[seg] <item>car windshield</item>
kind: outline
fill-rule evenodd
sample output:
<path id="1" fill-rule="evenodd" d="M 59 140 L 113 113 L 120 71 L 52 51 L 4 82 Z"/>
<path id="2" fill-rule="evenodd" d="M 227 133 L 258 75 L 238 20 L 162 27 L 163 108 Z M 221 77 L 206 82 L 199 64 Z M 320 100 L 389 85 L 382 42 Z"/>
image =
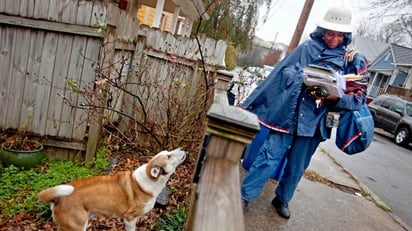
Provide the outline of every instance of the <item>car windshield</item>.
<path id="1" fill-rule="evenodd" d="M 412 104 L 408 103 L 406 105 L 406 112 L 408 116 L 412 117 Z"/>

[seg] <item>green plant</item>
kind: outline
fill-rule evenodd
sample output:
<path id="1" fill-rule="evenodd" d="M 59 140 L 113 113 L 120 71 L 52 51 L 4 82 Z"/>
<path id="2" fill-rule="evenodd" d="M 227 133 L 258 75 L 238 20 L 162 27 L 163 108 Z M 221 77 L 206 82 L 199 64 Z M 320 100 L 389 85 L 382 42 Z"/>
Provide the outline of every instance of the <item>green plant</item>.
<path id="1" fill-rule="evenodd" d="M 172 193 L 177 193 L 178 192 L 178 188 L 174 186 L 170 186 L 170 189 Z"/>
<path id="2" fill-rule="evenodd" d="M 43 189 L 56 185 L 69 182 L 78 179 L 100 174 L 102 173 L 102 169 L 96 167 L 90 168 L 83 164 L 72 161 L 54 159 L 47 162 L 43 166 L 27 170 L 20 170 L 12 165 L 4 169 L 3 173 L 0 176 L 0 204 L 1 218 L 8 218 L 18 213 L 23 212 L 34 214 L 38 214 L 45 219 L 50 213 L 48 205 L 37 202 L 37 193 Z M 105 157 L 101 159 L 99 158 L 105 156 L 105 150 L 98 150 L 100 154 L 95 158 L 99 166 L 104 166 Z"/>
<path id="3" fill-rule="evenodd" d="M 94 161 L 94 166 L 95 168 L 100 170 L 101 171 L 105 171 L 109 164 L 109 159 L 110 159 L 107 154 L 108 152 L 108 150 L 104 148 L 100 148 L 97 152 Z"/>
<path id="4" fill-rule="evenodd" d="M 327 182 L 328 180 L 325 178 L 321 176 L 317 173 L 313 171 L 309 170 L 305 170 L 304 174 L 307 178 L 311 180 L 316 181 L 323 183 Z"/>
<path id="5" fill-rule="evenodd" d="M 380 204 L 377 206 L 386 212 L 390 211 L 390 208 L 383 204 Z"/>
<path id="6" fill-rule="evenodd" d="M 16 131 L 12 133 L 9 137 L 7 137 L 4 143 L 4 147 L 11 149 L 18 150 L 23 150 L 27 151 L 39 149 L 40 148 L 40 144 L 36 142 L 32 142 L 28 137 L 27 130 L 33 118 L 33 115 L 29 114 L 27 117 L 27 121 Z"/>
<path id="7" fill-rule="evenodd" d="M 368 191 L 361 187 L 361 195 L 364 197 L 368 197 L 372 195 L 368 192 Z"/>
<path id="8" fill-rule="evenodd" d="M 181 231 L 183 230 L 186 219 L 187 213 L 187 208 L 185 207 L 179 208 L 181 207 L 177 207 L 173 212 L 172 214 L 166 213 L 164 213 L 156 225 L 156 230 L 161 231 Z"/>

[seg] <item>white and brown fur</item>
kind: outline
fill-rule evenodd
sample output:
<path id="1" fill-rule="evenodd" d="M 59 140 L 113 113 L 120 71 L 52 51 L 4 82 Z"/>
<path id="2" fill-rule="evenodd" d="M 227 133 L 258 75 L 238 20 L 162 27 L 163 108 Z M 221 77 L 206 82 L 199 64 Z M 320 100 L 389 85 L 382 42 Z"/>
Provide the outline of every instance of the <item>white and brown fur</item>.
<path id="1" fill-rule="evenodd" d="M 165 186 L 169 178 L 175 171 L 176 167 L 184 161 L 186 154 L 181 148 L 170 151 L 163 151 L 154 156 L 149 162 L 139 167 L 133 171 L 126 171 L 115 175 L 95 176 L 75 181 L 70 183 L 49 188 L 39 192 L 38 197 L 39 201 L 47 203 L 51 203 L 51 208 L 54 222 L 59 225 L 62 231 L 67 231 L 71 230 L 76 231 L 87 229 L 89 217 L 93 215 L 118 216 L 123 218 L 127 231 L 135 230 L 137 218 L 142 215 L 150 211 L 154 206 L 157 197 Z"/>

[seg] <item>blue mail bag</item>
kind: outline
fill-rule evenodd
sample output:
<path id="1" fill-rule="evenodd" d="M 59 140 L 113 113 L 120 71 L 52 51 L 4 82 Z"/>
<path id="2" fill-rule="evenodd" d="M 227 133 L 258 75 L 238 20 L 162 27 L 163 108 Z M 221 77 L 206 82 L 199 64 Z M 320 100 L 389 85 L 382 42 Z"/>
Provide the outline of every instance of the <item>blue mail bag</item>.
<path id="1" fill-rule="evenodd" d="M 367 149 L 370 145 L 373 139 L 374 133 L 374 123 L 373 118 L 366 104 L 365 104 L 357 111 L 344 111 L 340 112 L 339 124 L 338 124 L 335 143 L 337 147 L 347 154 L 351 155 L 362 152 Z"/>

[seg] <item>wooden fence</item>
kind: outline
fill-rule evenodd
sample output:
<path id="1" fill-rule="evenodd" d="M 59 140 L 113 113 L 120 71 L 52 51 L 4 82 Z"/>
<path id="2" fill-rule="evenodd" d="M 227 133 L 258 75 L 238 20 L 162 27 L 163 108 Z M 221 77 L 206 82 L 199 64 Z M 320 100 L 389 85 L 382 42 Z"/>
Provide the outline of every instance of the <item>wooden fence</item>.
<path id="1" fill-rule="evenodd" d="M 140 28 L 136 45 L 136 50 L 131 67 L 134 73 L 128 76 L 129 91 L 138 96 L 138 100 L 130 95 L 125 95 L 122 101 L 129 106 L 123 108 L 124 112 L 140 123 L 147 125 L 146 129 L 138 128 L 140 142 L 151 140 L 149 136 L 153 135 L 165 139 L 181 136 L 183 131 L 193 137 L 198 137 L 192 140 L 200 140 L 203 135 L 204 126 L 193 127 L 194 124 L 204 123 L 205 119 L 195 121 L 199 113 L 204 114 L 211 103 L 204 104 L 203 99 L 210 99 L 211 91 L 207 91 L 205 85 L 213 90 L 214 83 L 213 79 L 215 71 L 223 66 L 224 52 L 226 48 L 225 42 L 202 37 L 199 40 L 203 52 L 201 56 L 197 41 L 186 37 L 174 36 L 166 32 L 162 32 L 158 29 L 142 25 Z M 183 145 L 176 141 L 170 142 L 166 140 L 144 145 L 156 149 L 168 147 L 167 143 L 177 145 Z M 127 120 L 120 120 L 120 127 L 129 128 L 134 124 L 129 124 Z M 201 62 L 203 56 L 205 63 Z"/>
<path id="2" fill-rule="evenodd" d="M 90 119 L 89 113 L 82 109 L 76 109 L 65 103 L 64 98 L 77 106 L 84 103 L 79 95 L 67 86 L 67 79 L 78 84 L 78 89 L 93 89 L 96 78 L 96 68 L 108 76 L 119 75 L 127 79 L 133 78 L 140 73 L 145 73 L 140 77 L 148 79 L 152 78 L 165 79 L 170 68 L 175 68 L 177 62 L 183 79 L 190 79 L 194 85 L 202 73 L 201 53 L 196 40 L 182 37 L 177 37 L 165 32 L 139 24 L 136 18 L 119 9 L 113 4 L 102 1 L 80 0 L 0 0 L 0 83 L 0 129 L 12 128 L 17 129 L 26 123 L 28 115 L 33 117 L 28 130 L 47 139 L 43 139 L 50 156 L 84 160 L 91 160 L 94 156 L 100 133 L 100 124 Z M 210 73 L 222 67 L 226 45 L 223 41 L 217 41 L 203 37 L 200 42 L 207 69 Z M 120 93 L 114 92 L 117 104 L 112 106 L 126 112 L 134 107 L 123 107 L 127 97 Z M 137 87 L 129 90 L 139 94 L 146 94 Z M 108 67 L 104 71 L 101 67 Z M 116 120 L 114 114 L 111 119 Z"/>
<path id="3" fill-rule="evenodd" d="M 27 122 L 27 116 L 33 116 L 28 130 L 40 136 L 61 137 L 60 142 L 52 142 L 48 145 L 71 147 L 78 150 L 85 150 L 84 140 L 88 121 L 87 114 L 82 110 L 73 109 L 69 106 L 64 104 L 61 95 L 65 95 L 76 102 L 78 95 L 67 92 L 65 78 L 71 78 L 76 81 L 89 82 L 94 81 L 94 60 L 98 60 L 101 43 L 104 34 L 91 26 L 100 18 L 93 16 L 97 15 L 105 18 L 108 12 L 106 7 L 99 2 L 83 1 L 61 1 L 57 0 L 33 1 L 17 0 L 19 1 L 1 0 L 0 5 L 0 31 L 1 41 L 0 70 L 3 74 L 0 80 L 1 95 L 0 102 L 0 128 L 19 128 Z M 82 156 L 65 156 L 70 152 L 60 153 L 63 158 L 82 158 Z M 61 142 L 63 140 L 69 141 L 69 143 Z"/>

